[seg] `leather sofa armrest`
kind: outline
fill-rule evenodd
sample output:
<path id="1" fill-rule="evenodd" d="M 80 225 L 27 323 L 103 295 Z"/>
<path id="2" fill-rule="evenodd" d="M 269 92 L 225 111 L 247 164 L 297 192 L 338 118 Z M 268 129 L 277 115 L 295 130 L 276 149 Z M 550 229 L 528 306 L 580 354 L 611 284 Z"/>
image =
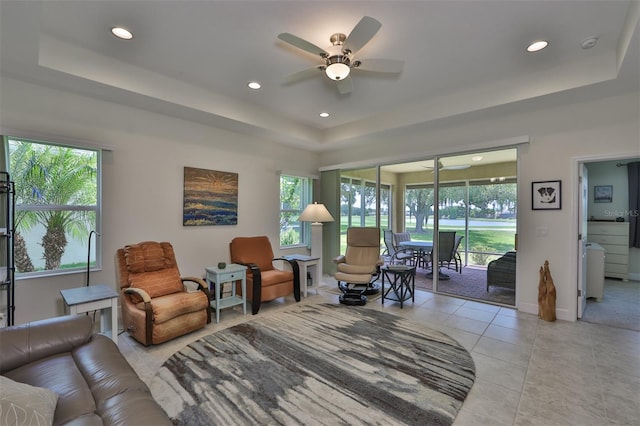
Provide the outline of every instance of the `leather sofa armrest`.
<path id="1" fill-rule="evenodd" d="M 76 347 L 91 341 L 93 334 L 93 323 L 90 316 L 84 315 L 66 315 L 0 329 L 0 374 L 31 362 L 60 353 L 69 352 Z"/>
<path id="2" fill-rule="evenodd" d="M 340 255 L 337 257 L 333 259 L 334 263 L 345 263 L 346 261 L 346 259 L 344 255 Z"/>

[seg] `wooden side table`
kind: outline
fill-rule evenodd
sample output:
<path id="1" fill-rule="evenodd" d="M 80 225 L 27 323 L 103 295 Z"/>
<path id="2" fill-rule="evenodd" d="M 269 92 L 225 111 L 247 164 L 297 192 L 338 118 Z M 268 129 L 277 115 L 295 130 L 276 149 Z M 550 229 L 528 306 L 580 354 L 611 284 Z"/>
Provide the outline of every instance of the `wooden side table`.
<path id="1" fill-rule="evenodd" d="M 290 260 L 295 260 L 299 265 L 301 289 L 304 297 L 307 297 L 307 293 L 308 289 L 315 289 L 317 295 L 318 293 L 318 288 L 321 281 L 319 263 L 321 258 L 297 254 L 295 255 L 291 255 L 283 256 L 283 258 Z M 307 285 L 307 278 L 309 269 L 312 273 L 313 271 L 311 285 Z"/>
<path id="2" fill-rule="evenodd" d="M 216 323 L 219 323 L 220 310 L 238 305 L 242 305 L 243 310 L 243 314 L 246 314 L 246 266 L 237 264 L 228 264 L 223 270 L 216 267 L 206 267 L 206 280 L 209 285 L 210 292 L 212 291 L 214 295 L 213 301 L 211 299 L 210 306 L 215 310 L 216 316 Z M 223 287 L 226 282 L 231 282 L 231 295 L 223 297 Z M 241 281 L 242 295 L 238 296 L 236 293 L 236 281 Z"/>
<path id="3" fill-rule="evenodd" d="M 117 344 L 118 336 L 118 308 L 117 304 L 118 298 L 118 293 L 108 285 L 100 284 L 90 286 L 61 290 L 60 292 L 66 305 L 69 309 L 69 314 L 79 314 L 99 310 L 101 314 L 100 333 L 108 336 L 110 334 L 113 341 Z M 110 322 L 111 330 L 107 329 Z"/>

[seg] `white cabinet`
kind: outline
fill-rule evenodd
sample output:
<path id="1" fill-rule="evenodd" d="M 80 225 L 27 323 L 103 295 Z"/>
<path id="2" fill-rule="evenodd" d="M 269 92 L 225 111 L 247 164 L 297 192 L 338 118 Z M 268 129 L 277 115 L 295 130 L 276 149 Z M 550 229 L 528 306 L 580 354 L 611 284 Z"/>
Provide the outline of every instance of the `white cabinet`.
<path id="1" fill-rule="evenodd" d="M 605 249 L 597 243 L 587 243 L 587 298 L 593 297 L 598 301 L 602 301 L 604 294 L 605 266 Z"/>
<path id="2" fill-rule="evenodd" d="M 629 222 L 588 222 L 587 241 L 601 245 L 605 251 L 605 277 L 620 278 L 626 281 L 628 280 L 629 242 Z"/>

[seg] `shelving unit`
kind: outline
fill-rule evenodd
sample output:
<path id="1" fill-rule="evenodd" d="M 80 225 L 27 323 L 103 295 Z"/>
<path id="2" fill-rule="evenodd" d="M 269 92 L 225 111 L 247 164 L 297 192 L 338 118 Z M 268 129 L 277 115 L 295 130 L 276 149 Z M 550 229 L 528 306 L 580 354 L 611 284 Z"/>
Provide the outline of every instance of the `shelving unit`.
<path id="1" fill-rule="evenodd" d="M 6 172 L 0 172 L 0 288 L 6 295 L 5 300 L 6 305 L 3 306 L 4 320 L 4 325 L 9 326 L 14 325 L 15 307 L 15 276 L 14 253 L 14 238 L 15 226 L 14 222 L 15 200 L 15 189 L 14 182 L 10 180 L 10 175 Z"/>

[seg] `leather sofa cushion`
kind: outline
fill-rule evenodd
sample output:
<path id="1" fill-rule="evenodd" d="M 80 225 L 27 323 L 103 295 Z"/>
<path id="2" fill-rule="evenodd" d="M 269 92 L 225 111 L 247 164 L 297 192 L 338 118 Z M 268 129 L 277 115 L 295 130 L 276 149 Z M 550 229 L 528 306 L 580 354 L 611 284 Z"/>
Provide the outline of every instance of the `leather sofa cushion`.
<path id="1" fill-rule="evenodd" d="M 151 306 L 153 310 L 154 324 L 160 324 L 178 317 L 181 315 L 192 312 L 201 311 L 208 308 L 209 301 L 205 293 L 201 291 L 193 292 L 182 292 L 164 296 L 156 297 L 151 300 Z M 135 306 L 144 311 L 144 303 L 139 303 Z"/>
<path id="2" fill-rule="evenodd" d="M 16 381 L 52 390 L 59 396 L 53 423 L 58 424 L 166 424 L 167 420 L 164 414 L 150 407 L 155 404 L 146 385 L 140 380 L 134 371 L 120 353 L 116 345 L 105 336 L 97 335 L 90 342 L 75 349 L 71 352 L 65 352 L 27 364 L 6 373 L 6 376 Z M 149 406 L 150 410 L 145 410 L 145 404 Z"/>
<path id="3" fill-rule="evenodd" d="M 91 341 L 93 333 L 93 323 L 89 315 L 74 316 L 72 322 L 68 316 L 55 317 L 47 320 L 47 327 L 32 327 L 30 323 L 10 327 L 2 329 L 0 367 L 0 374 L 5 374 L 6 371 L 12 370 L 22 365 L 46 358 L 61 352 L 69 352 L 74 348 Z"/>

